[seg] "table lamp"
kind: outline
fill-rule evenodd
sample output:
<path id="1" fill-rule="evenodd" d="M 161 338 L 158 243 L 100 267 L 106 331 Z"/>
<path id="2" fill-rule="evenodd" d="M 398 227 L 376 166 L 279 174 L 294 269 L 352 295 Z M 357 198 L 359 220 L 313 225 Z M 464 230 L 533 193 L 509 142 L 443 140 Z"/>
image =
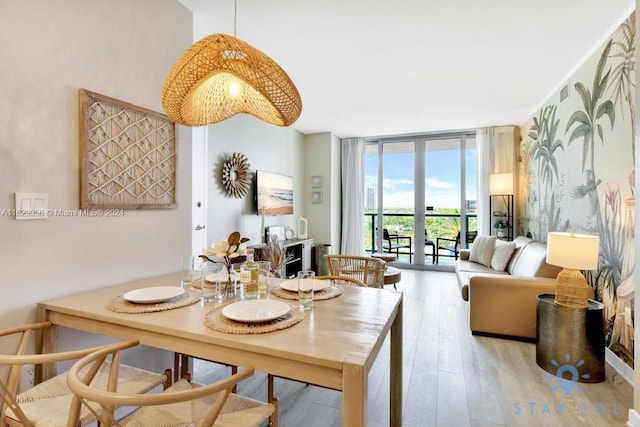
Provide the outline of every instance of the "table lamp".
<path id="1" fill-rule="evenodd" d="M 575 308 L 586 308 L 588 304 L 588 299 L 591 294 L 591 290 L 580 270 L 592 270 L 598 268 L 599 242 L 599 236 L 560 232 L 549 232 L 547 239 L 547 263 L 563 267 L 562 271 L 557 275 L 555 302 L 560 305 Z"/>

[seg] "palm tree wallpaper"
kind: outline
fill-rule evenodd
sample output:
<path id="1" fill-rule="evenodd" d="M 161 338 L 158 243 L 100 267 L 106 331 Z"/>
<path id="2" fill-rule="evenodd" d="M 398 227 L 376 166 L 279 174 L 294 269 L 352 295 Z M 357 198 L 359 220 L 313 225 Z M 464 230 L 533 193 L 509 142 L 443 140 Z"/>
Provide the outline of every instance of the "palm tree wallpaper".
<path id="1" fill-rule="evenodd" d="M 634 241 L 635 107 L 635 12 L 615 30 L 609 40 L 594 53 L 572 76 L 568 84 L 568 96 L 560 100 L 560 92 L 549 99 L 521 128 L 522 140 L 519 149 L 518 179 L 519 189 L 518 235 L 530 233 L 537 240 L 545 241 L 549 231 L 566 231 L 600 235 L 599 269 L 584 272 L 598 299 L 605 305 L 606 342 L 610 350 L 633 368 L 634 318 L 633 307 Z"/>

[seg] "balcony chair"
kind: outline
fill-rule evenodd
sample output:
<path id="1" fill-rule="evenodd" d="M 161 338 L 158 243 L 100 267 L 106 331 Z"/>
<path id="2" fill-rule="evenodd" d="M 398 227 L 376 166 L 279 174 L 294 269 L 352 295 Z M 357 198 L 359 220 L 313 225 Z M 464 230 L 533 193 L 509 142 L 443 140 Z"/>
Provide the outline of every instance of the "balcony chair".
<path id="1" fill-rule="evenodd" d="M 82 358 L 71 367 L 67 376 L 69 387 L 75 394 L 69 414 L 69 425 L 76 425 L 80 411 L 89 405 L 93 408 L 101 408 L 99 419 L 100 423 L 109 426 L 116 422 L 113 415 L 116 408 L 123 406 L 141 407 L 116 424 L 120 426 L 133 425 L 165 426 L 186 425 L 211 426 L 216 425 L 253 426 L 257 427 L 267 420 L 274 410 L 273 405 L 233 394 L 231 390 L 238 382 L 253 375 L 253 368 L 248 368 L 237 374 L 207 385 L 202 385 L 191 383 L 185 379 L 181 379 L 163 393 L 139 394 L 118 390 L 115 383 L 111 381 L 101 387 L 88 385 L 95 373 L 104 363 L 107 357 L 111 356 L 112 362 L 109 367 L 111 378 L 119 373 L 121 351 L 138 345 L 138 339 L 106 346 Z"/>
<path id="2" fill-rule="evenodd" d="M 439 263 L 439 257 L 441 256 L 454 257 L 456 261 L 459 255 L 460 247 L 460 240 L 461 232 L 458 232 L 455 239 L 450 238 L 438 237 L 436 240 L 436 263 Z M 467 244 L 473 243 L 473 241 L 477 235 L 477 231 L 467 231 L 466 234 L 466 240 Z M 445 250 L 450 253 L 446 255 L 439 254 L 440 250 Z"/>
<path id="3" fill-rule="evenodd" d="M 412 240 L 410 236 L 400 236 L 397 234 L 390 234 L 386 228 L 383 228 L 383 252 L 391 253 L 395 252 L 397 258 L 401 254 L 400 249 L 409 248 L 409 263 L 413 262 L 412 261 Z"/>
<path id="4" fill-rule="evenodd" d="M 325 256 L 328 262 L 329 269 L 331 276 L 336 276 L 354 278 L 364 283 L 367 287 L 384 288 L 384 275 L 385 265 L 384 261 L 376 258 L 370 257 L 347 255 L 339 255 L 327 254 Z"/>
<path id="5" fill-rule="evenodd" d="M 432 264 L 436 264 L 436 245 L 432 240 L 428 239 L 428 236 L 426 228 L 425 230 L 425 248 L 430 247 L 431 247 L 432 255 Z"/>
<path id="6" fill-rule="evenodd" d="M 8 367 L 6 382 L 0 381 L 0 398 L 2 405 L 0 416 L 0 425 L 22 426 L 49 425 L 66 425 L 73 396 L 72 392 L 67 385 L 65 372 L 18 394 L 17 391 L 21 367 L 28 364 L 39 365 L 79 359 L 97 350 L 104 349 L 106 346 L 63 352 L 43 354 L 25 354 L 32 332 L 42 332 L 51 326 L 51 322 L 40 322 L 0 331 L 0 337 L 16 336 L 18 340 L 16 353 L 11 355 L 0 354 L 0 367 Z M 116 379 L 118 386 L 123 392 L 134 393 L 144 393 L 162 385 L 168 386 L 171 378 L 170 370 L 165 371 L 165 374 L 158 374 L 125 365 L 121 365 Z M 82 427 L 96 420 L 96 414 L 85 407 L 77 416 Z M 108 374 L 105 369 L 98 371 L 94 383 L 106 383 Z M 10 345 L 3 343 L 2 348 L 6 349 Z"/>
<path id="7" fill-rule="evenodd" d="M 478 234 L 477 230 L 473 230 L 475 231 L 467 231 L 466 234 L 466 239 L 467 247 L 473 243 Z"/>

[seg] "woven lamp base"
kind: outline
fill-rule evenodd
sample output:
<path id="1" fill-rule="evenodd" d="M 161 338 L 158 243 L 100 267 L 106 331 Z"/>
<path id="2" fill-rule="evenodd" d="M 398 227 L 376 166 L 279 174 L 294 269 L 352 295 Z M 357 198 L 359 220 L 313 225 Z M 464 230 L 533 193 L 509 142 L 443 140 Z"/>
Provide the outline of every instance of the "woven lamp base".
<path id="1" fill-rule="evenodd" d="M 579 270 L 571 269 L 564 269 L 557 275 L 555 303 L 572 308 L 586 308 L 588 305 L 588 299 L 591 293 L 591 291 L 583 275 Z"/>

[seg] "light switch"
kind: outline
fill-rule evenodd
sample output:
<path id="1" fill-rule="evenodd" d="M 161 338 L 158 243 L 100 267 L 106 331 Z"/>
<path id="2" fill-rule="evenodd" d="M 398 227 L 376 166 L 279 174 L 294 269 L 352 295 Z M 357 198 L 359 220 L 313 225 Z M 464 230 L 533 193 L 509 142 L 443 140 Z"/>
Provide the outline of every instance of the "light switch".
<path id="1" fill-rule="evenodd" d="M 21 193 L 15 192 L 15 199 L 16 213 L 15 218 L 16 220 L 35 219 L 48 219 L 48 193 Z"/>

